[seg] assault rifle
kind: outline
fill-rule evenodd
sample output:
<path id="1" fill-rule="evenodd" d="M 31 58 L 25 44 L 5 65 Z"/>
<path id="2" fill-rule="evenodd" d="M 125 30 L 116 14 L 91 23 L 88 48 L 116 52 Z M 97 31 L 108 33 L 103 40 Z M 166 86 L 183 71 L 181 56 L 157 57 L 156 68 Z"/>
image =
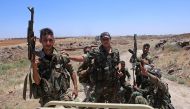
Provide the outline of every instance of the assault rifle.
<path id="1" fill-rule="evenodd" d="M 135 74 L 137 73 L 137 67 L 138 69 L 137 64 L 138 66 L 137 61 L 137 45 L 136 36 L 138 35 L 134 34 L 134 46 L 133 50 L 130 49 L 128 50 L 132 55 L 130 59 L 130 63 L 132 63 L 133 77 L 133 85 L 137 85 L 136 84 Z"/>
<path id="2" fill-rule="evenodd" d="M 28 52 L 28 58 L 31 62 L 35 60 L 35 47 L 36 37 L 34 35 L 33 27 L 34 19 L 33 21 L 34 17 L 34 8 L 32 7 L 30 8 L 29 6 L 28 8 L 31 14 L 31 18 L 28 22 L 27 35 Z M 32 95 L 32 80 L 31 69 L 31 65 L 30 67 L 30 72 L 28 73 L 27 74 L 24 81 L 23 94 L 23 99 L 26 100 L 27 83 L 28 77 L 29 79 L 30 92 L 29 96 L 31 99 Z"/>
<path id="3" fill-rule="evenodd" d="M 35 55 L 35 47 L 36 37 L 34 35 L 33 27 L 34 19 L 33 21 L 34 17 L 34 8 L 32 7 L 30 8 L 29 6 L 28 8 L 31 14 L 31 18 L 28 22 L 27 36 L 28 50 L 28 59 L 31 61 L 33 61 L 35 56 L 34 53 Z"/>

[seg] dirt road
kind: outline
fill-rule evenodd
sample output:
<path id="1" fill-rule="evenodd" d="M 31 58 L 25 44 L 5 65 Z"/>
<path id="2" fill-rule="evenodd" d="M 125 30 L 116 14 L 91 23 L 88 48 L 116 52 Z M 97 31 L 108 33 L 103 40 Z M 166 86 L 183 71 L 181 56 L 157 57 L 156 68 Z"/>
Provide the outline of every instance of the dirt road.
<path id="1" fill-rule="evenodd" d="M 175 109 L 190 109 L 190 87 L 189 87 L 182 85 L 178 84 L 175 82 L 169 80 L 165 78 L 163 78 L 163 82 L 164 80 L 167 84 L 168 82 L 169 90 L 169 91 L 171 95 L 172 104 L 174 105 Z M 128 52 L 124 52 L 126 53 L 121 54 L 121 59 L 125 61 L 130 73 L 132 76 L 132 71 L 130 70 L 131 66 L 131 65 L 128 60 L 130 59 L 131 54 Z M 131 78 L 131 84 L 133 80 Z"/>

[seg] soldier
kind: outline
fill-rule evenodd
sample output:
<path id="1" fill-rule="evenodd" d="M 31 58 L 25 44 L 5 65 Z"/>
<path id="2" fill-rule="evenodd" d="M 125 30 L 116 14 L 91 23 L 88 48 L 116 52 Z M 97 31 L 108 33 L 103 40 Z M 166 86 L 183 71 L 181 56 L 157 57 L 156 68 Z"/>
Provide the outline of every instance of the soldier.
<path id="1" fill-rule="evenodd" d="M 125 79 L 127 75 L 127 81 L 130 82 L 131 76 L 129 72 L 127 67 L 125 67 L 125 61 L 120 61 L 121 67 L 120 72 L 122 72 L 123 76 L 119 79 L 123 82 L 120 83 L 125 83 L 126 82 Z"/>
<path id="2" fill-rule="evenodd" d="M 139 62 L 140 65 L 143 61 L 145 69 L 149 70 L 153 68 L 154 66 L 152 56 L 151 58 L 149 50 L 150 48 L 150 44 L 147 43 L 143 45 L 143 51 L 142 49 L 143 53 L 141 54 L 139 54 L 141 55 L 137 57 Z M 140 86 L 144 78 L 140 73 L 140 69 L 137 73 L 136 71 L 136 83 L 138 87 Z"/>
<path id="3" fill-rule="evenodd" d="M 119 71 L 118 66 L 120 61 L 119 52 L 117 49 L 112 48 L 111 43 L 111 37 L 109 33 L 107 32 L 102 32 L 100 36 L 101 44 L 99 47 L 99 48 L 92 49 L 86 56 L 70 56 L 70 59 L 76 61 L 80 62 L 83 61 L 88 61 L 88 62 L 94 59 L 94 61 L 92 67 L 91 78 L 92 76 L 92 81 L 95 87 L 94 96 L 94 102 L 110 102 L 108 103 L 118 102 L 116 99 L 116 94 L 119 90 L 120 86 L 119 88 L 118 69 Z"/>
<path id="4" fill-rule="evenodd" d="M 143 66 L 147 69 L 153 68 L 154 66 L 153 59 L 150 54 L 149 50 L 150 48 L 150 44 L 147 43 L 143 45 L 143 52 L 141 56 L 139 57 L 140 61 L 144 63 L 145 65 Z"/>
<path id="5" fill-rule="evenodd" d="M 170 96 L 167 83 L 163 82 L 161 79 L 162 76 L 160 70 L 155 69 L 150 71 L 145 69 L 144 67 L 140 68 L 142 69 L 141 74 L 147 77 L 145 82 L 144 80 L 140 88 L 136 87 L 133 88 L 137 91 L 132 94 L 132 98 L 131 101 L 138 104 L 138 103 L 143 104 L 149 104 L 151 106 L 155 108 L 162 109 L 174 109 L 173 105 L 171 103 L 171 99 L 170 101 L 171 96 Z"/>
<path id="6" fill-rule="evenodd" d="M 86 98 L 82 101 L 89 101 L 89 96 L 91 95 L 89 95 L 92 89 L 92 85 L 90 81 L 90 77 L 91 65 L 92 67 L 91 62 L 84 61 L 82 64 L 81 63 L 78 69 L 77 73 L 79 77 L 79 82 L 83 85 L 84 91 Z M 84 46 L 83 53 L 84 51 L 84 56 L 88 54 L 87 53 L 91 50 L 91 47 L 90 46 L 86 46 L 85 48 Z"/>
<path id="7" fill-rule="evenodd" d="M 121 98 L 120 98 L 121 100 L 123 96 L 125 100 L 123 101 L 127 103 L 131 95 L 132 91 L 131 85 L 130 82 L 131 77 L 130 73 L 129 73 L 127 68 L 125 66 L 125 61 L 120 61 L 120 66 L 121 66 L 119 74 L 121 72 L 120 82 L 121 86 L 125 89 L 120 91 L 122 91 L 121 94 Z M 126 75 L 127 77 L 127 82 L 126 79 Z"/>
<path id="8" fill-rule="evenodd" d="M 52 100 L 72 100 L 72 97 L 68 89 L 70 86 L 70 78 L 68 74 L 69 71 L 74 87 L 73 93 L 72 93 L 75 97 L 76 98 L 78 94 L 76 74 L 74 73 L 73 68 L 69 62 L 70 62 L 69 58 L 58 53 L 58 51 L 54 48 L 55 38 L 54 40 L 54 35 L 52 30 L 48 28 L 45 28 L 40 31 L 40 42 L 42 46 L 43 47 L 41 51 L 39 51 L 38 56 L 40 58 L 35 57 L 35 61 L 33 62 L 32 63 L 34 84 L 33 85 L 33 90 L 34 96 L 40 98 L 39 104 L 40 103 L 42 107 L 44 104 Z"/>
<path id="9" fill-rule="evenodd" d="M 135 92 L 133 92 L 129 101 L 130 103 L 141 104 L 148 104 L 148 101 L 143 97 L 147 95 L 148 91 L 150 84 L 149 85 L 150 81 L 146 78 L 148 77 L 141 74 L 141 73 L 143 69 L 149 70 L 154 67 L 153 61 L 151 57 L 149 52 L 150 46 L 151 45 L 147 43 L 143 45 L 143 50 L 142 48 L 143 53 L 142 54 L 138 54 L 137 59 L 138 62 L 136 63 L 138 66 L 138 68 L 136 68 L 136 73 L 135 71 L 136 77 L 136 85 L 135 83 L 133 87 L 134 91 Z M 143 67 L 145 68 L 142 68 L 142 64 L 143 62 Z M 132 58 L 129 60 L 132 62 L 131 60 Z M 148 89 L 146 89 L 147 87 Z"/>
<path id="10" fill-rule="evenodd" d="M 149 80 L 149 85 L 146 89 L 146 95 L 144 95 L 148 101 L 149 105 L 150 105 L 155 108 L 164 109 L 174 109 L 173 105 L 171 103 L 171 98 L 168 87 L 168 86 L 169 85 L 161 80 L 162 74 L 161 76 L 161 71 L 156 69 L 149 71 L 151 70 L 147 70 L 144 68 L 145 69 L 141 68 L 143 69 L 141 73 L 143 74 L 141 75 L 147 76 Z"/>

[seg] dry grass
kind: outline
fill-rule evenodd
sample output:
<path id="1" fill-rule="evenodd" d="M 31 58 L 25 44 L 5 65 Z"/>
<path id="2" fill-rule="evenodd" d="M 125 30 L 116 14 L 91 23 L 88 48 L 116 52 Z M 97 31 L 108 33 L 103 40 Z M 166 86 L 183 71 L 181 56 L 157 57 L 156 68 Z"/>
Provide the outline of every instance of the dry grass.
<path id="1" fill-rule="evenodd" d="M 167 75 L 168 70 L 173 69 L 174 71 L 172 75 L 166 76 L 169 80 L 175 81 L 180 84 L 184 84 L 188 85 L 188 82 L 187 82 L 190 78 L 190 70 L 189 72 L 190 64 L 190 51 L 185 50 L 176 45 L 175 42 L 169 42 L 171 43 L 167 43 L 164 47 L 164 50 L 154 50 L 154 54 L 158 56 L 159 58 L 155 60 L 155 62 L 156 66 L 162 69 L 165 74 L 166 75 Z"/>

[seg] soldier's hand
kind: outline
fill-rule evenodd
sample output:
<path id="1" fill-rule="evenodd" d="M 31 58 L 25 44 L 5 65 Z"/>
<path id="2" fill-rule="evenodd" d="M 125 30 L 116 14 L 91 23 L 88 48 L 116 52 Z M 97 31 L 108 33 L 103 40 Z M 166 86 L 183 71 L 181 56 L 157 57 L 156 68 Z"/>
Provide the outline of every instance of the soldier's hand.
<path id="1" fill-rule="evenodd" d="M 118 76 L 119 78 L 123 76 L 123 73 L 122 72 L 118 72 Z"/>
<path id="2" fill-rule="evenodd" d="M 69 54 L 63 49 L 62 51 L 61 49 L 61 54 L 64 55 L 69 56 Z"/>
<path id="3" fill-rule="evenodd" d="M 38 56 L 35 56 L 34 60 L 32 62 L 32 67 L 33 69 L 37 69 L 39 64 L 40 64 L 40 61 Z"/>
<path id="4" fill-rule="evenodd" d="M 83 77 L 87 76 L 87 70 L 83 70 L 79 72 L 78 75 L 79 77 Z"/>
<path id="5" fill-rule="evenodd" d="M 74 89 L 72 93 L 72 96 L 75 100 L 77 98 L 78 94 L 78 90 L 76 89 Z"/>
<path id="6" fill-rule="evenodd" d="M 136 92 L 138 89 L 137 85 L 136 84 L 134 87 L 133 85 L 133 88 Z"/>

